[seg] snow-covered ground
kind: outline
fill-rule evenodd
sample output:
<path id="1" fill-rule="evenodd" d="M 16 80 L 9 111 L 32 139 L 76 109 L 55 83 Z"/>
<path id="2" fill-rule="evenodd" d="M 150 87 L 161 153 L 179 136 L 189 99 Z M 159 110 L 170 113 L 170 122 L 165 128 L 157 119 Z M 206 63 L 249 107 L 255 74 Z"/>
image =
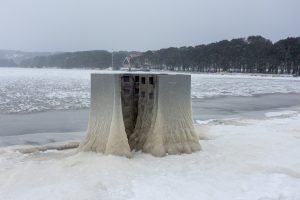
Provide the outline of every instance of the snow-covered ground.
<path id="1" fill-rule="evenodd" d="M 61 69 L 3 68 L 0 68 L 0 113 L 25 113 L 49 110 L 61 110 L 85 108 L 89 107 L 90 87 L 90 73 L 100 72 L 97 70 Z M 232 75 L 210 74 L 192 74 L 192 98 L 198 98 L 224 96 L 250 96 L 258 94 L 275 93 L 300 93 L 300 78 L 286 77 L 266 77 L 247 75 Z"/>
<path id="2" fill-rule="evenodd" d="M 200 141 L 203 150 L 194 154 L 170 156 L 162 158 L 157 158 L 141 153 L 135 153 L 133 159 L 90 153 L 79 153 L 75 150 L 61 151 L 49 151 L 41 153 L 25 154 L 18 153 L 7 147 L 0 149 L 0 200 L 18 199 L 27 200 L 44 199 L 74 199 L 87 200 L 100 199 L 134 199 L 143 200 L 162 199 L 179 200 L 186 199 L 225 200 L 233 199 L 244 200 L 300 200 L 300 111 L 291 110 L 281 112 L 266 113 L 266 118 L 261 120 L 239 119 L 226 120 L 221 123 L 212 122 L 200 126 L 205 139 Z"/>

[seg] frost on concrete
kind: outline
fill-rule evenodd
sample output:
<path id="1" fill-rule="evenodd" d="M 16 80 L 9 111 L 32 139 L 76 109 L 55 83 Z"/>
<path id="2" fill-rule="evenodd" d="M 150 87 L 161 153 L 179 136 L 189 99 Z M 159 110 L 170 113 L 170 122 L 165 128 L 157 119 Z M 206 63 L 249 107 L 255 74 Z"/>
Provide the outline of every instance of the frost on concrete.
<path id="1" fill-rule="evenodd" d="M 154 115 L 150 129 L 147 134 L 145 143 L 143 146 L 143 151 L 148 152 L 156 156 L 162 156 L 169 154 L 189 153 L 200 150 L 200 146 L 198 140 L 193 124 L 191 110 L 191 103 L 190 76 L 182 75 L 158 75 L 158 86 L 156 94 L 155 108 Z"/>
<path id="2" fill-rule="evenodd" d="M 126 135 L 125 129 L 122 117 L 122 112 L 120 86 L 120 81 L 118 76 L 111 74 L 101 75 L 95 74 L 91 74 L 91 108 L 88 128 L 87 131 L 87 136 L 80 146 L 80 149 L 84 151 L 90 151 L 101 152 L 107 154 L 112 154 L 124 156 L 130 156 L 130 149 Z"/>
<path id="3" fill-rule="evenodd" d="M 164 156 L 168 154 L 190 153 L 200 150 L 200 145 L 198 141 L 198 137 L 193 126 L 191 106 L 191 79 L 189 75 L 145 74 L 93 74 L 91 88 L 91 110 L 88 129 L 87 136 L 80 146 L 80 149 L 84 151 L 92 151 L 124 156 L 130 156 L 130 151 L 134 150 L 136 151 L 141 150 L 156 156 Z"/>

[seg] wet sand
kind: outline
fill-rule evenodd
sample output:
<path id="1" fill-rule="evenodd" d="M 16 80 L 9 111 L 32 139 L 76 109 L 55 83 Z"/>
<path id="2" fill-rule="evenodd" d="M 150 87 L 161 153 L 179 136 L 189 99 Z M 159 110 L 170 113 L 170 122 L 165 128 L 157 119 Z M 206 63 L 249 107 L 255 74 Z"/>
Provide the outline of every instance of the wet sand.
<path id="1" fill-rule="evenodd" d="M 265 94 L 249 97 L 235 97 L 231 96 L 199 99 L 193 99 L 192 103 L 193 109 L 193 116 L 194 120 L 222 119 L 226 118 L 245 117 L 253 118 L 264 117 L 264 113 L 270 111 L 278 110 L 300 105 L 300 94 Z M 81 132 L 85 130 L 87 126 L 89 113 L 89 109 L 82 109 L 80 110 L 49 111 L 37 113 L 23 114 L 0 114 L 0 136 L 8 136 L 41 133 L 58 133 L 77 132 Z"/>

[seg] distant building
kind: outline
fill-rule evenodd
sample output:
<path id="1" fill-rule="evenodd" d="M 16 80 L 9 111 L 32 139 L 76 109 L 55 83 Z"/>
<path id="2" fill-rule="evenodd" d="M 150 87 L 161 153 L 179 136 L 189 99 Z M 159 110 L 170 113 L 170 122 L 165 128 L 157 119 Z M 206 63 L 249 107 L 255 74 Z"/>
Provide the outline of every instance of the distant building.
<path id="1" fill-rule="evenodd" d="M 84 151 L 92 151 L 124 156 L 131 156 L 132 150 L 150 153 L 155 156 L 164 156 L 168 154 L 173 154 L 190 153 L 200 150 L 200 145 L 193 124 L 191 102 L 191 75 L 167 74 L 141 73 L 117 73 L 113 74 L 91 74 L 91 109 L 86 139 L 80 144 L 80 149 Z"/>
<path id="2" fill-rule="evenodd" d="M 125 58 L 122 64 L 123 64 L 122 69 L 125 69 L 130 71 L 131 70 L 141 69 L 141 66 L 136 66 L 133 62 L 132 60 L 136 57 L 140 56 L 140 54 L 136 53 L 138 54 L 131 54 L 125 57 Z"/>
<path id="3" fill-rule="evenodd" d="M 122 67 L 126 69 L 131 69 L 132 65 L 131 67 L 131 57 L 130 56 L 126 56 L 123 62 L 123 66 Z"/>

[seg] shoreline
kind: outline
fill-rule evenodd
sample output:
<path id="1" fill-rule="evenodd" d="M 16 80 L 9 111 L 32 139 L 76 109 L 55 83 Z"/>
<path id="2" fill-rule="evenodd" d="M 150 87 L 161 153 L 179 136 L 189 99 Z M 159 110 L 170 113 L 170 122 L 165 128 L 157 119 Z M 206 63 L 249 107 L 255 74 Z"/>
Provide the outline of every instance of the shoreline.
<path id="1" fill-rule="evenodd" d="M 199 74 L 206 74 L 225 75 L 247 75 L 251 76 L 270 77 L 282 77 L 299 78 L 299 76 L 294 76 L 294 74 L 290 74 L 262 73 L 253 72 L 253 73 L 248 72 L 242 73 L 244 72 L 225 72 L 227 71 L 221 72 L 208 72 L 188 71 L 179 71 L 173 70 L 175 71 L 167 70 L 159 70 L 155 69 L 151 71 L 154 72 L 160 72 L 179 73 Z M 52 67 L 42 67 L 16 66 L 12 67 L 0 66 L 0 69 L 53 69 L 58 70 L 81 70 L 100 71 L 113 71 L 110 67 L 104 68 L 72 68 Z M 114 70 L 117 71 L 124 71 L 122 70 Z"/>
<path id="2" fill-rule="evenodd" d="M 283 94 L 279 93 L 275 93 L 271 94 L 262 94 L 248 97 L 238 96 L 230 96 L 216 97 L 192 99 L 193 119 L 202 121 L 214 119 L 218 120 L 232 118 L 263 118 L 265 112 L 287 109 L 294 107 L 294 108 L 300 105 L 300 94 L 294 93 Z M 82 132 L 86 130 L 88 123 L 89 113 L 89 109 L 78 109 L 76 110 L 54 110 L 42 112 L 32 113 L 8 114 L 0 114 L 1 119 L 0 124 L 1 129 L 0 136 L 7 136 L 22 135 L 38 133 L 61 133 Z"/>

